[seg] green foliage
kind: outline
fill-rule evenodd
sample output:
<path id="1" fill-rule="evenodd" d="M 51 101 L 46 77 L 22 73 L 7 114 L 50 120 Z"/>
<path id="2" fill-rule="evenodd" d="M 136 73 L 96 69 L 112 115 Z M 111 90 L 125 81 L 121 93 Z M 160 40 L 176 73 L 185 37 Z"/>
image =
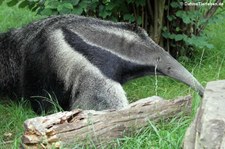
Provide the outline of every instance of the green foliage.
<path id="1" fill-rule="evenodd" d="M 160 120 L 162 121 L 156 123 L 154 122 L 149 121 L 149 123 L 148 127 L 144 128 L 140 131 L 130 137 L 126 137 L 124 138 L 118 139 L 118 148 L 129 149 L 135 149 L 133 148 L 142 149 L 147 149 L 151 148 L 158 149 L 180 149 L 181 147 L 182 142 L 186 129 L 190 123 L 191 122 L 191 118 L 181 114 L 180 117 L 175 117 L 169 120 Z"/>
<path id="2" fill-rule="evenodd" d="M 195 36 L 197 35 L 192 34 L 189 36 L 183 33 L 183 34 L 176 33 L 178 34 L 167 32 L 169 31 L 166 31 L 162 33 L 162 35 L 163 37 L 169 39 L 177 41 L 175 42 L 181 41 L 185 42 L 186 46 L 194 46 L 198 48 L 203 48 L 212 49 L 214 47 L 213 44 L 208 43 L 206 34 L 202 34 L 199 36 Z"/>
<path id="3" fill-rule="evenodd" d="M 171 9 L 169 10 L 173 9 L 167 15 L 167 26 L 162 27 L 162 36 L 166 39 L 170 41 L 170 42 L 169 42 L 172 48 L 173 48 L 178 50 L 175 50 L 181 53 L 180 55 L 187 56 L 187 53 L 191 51 L 193 49 L 190 47 L 195 47 L 198 49 L 213 49 L 214 45 L 208 41 L 208 38 L 205 32 L 203 32 L 204 28 L 208 25 L 214 24 L 216 22 L 224 22 L 224 15 L 222 10 L 220 10 L 212 18 L 206 16 L 206 12 L 210 9 L 210 7 L 204 6 L 190 7 L 192 6 L 184 6 L 182 2 L 175 0 L 170 3 L 170 4 L 166 9 L 166 10 Z M 197 2 L 199 1 L 193 0 L 189 0 L 185 2 Z M 186 54 L 182 54 L 182 52 L 184 53 Z"/>
<path id="4" fill-rule="evenodd" d="M 136 7 L 145 5 L 145 0 L 136 1 L 134 0 L 113 0 L 115 1 L 107 0 L 24 0 L 20 1 L 16 0 L 11 0 L 7 3 L 11 8 L 11 6 L 18 5 L 19 8 L 22 8 L 27 7 L 33 11 L 37 12 L 39 14 L 46 16 L 61 14 L 73 14 L 91 16 L 99 17 L 99 18 L 111 20 L 116 21 L 127 21 L 132 23 L 136 21 L 136 20 L 135 16 L 130 8 L 132 8 L 131 6 L 133 5 L 138 6 Z M 141 20 L 142 20 L 141 16 L 137 16 L 137 22 L 140 26 L 142 22 Z"/>
<path id="5" fill-rule="evenodd" d="M 148 9 L 159 9 L 162 7 L 156 8 L 148 5 L 146 0 L 91 0 L 8 0 L 8 6 L 18 5 L 19 8 L 24 8 L 26 7 L 35 12 L 43 16 L 46 16 L 62 14 L 75 14 L 80 15 L 91 16 L 114 21 L 123 21 L 127 22 L 134 23 L 143 27 L 151 34 L 152 30 L 152 20 L 156 21 L 157 18 L 150 18 L 142 14 L 150 13 Z M 204 16 L 207 11 L 210 7 L 184 7 L 183 3 L 178 0 L 172 0 L 170 3 L 166 2 L 164 14 L 165 18 L 164 25 L 162 25 L 162 32 L 158 31 L 158 33 L 162 33 L 162 37 L 168 41 L 164 43 L 164 47 L 169 47 L 177 53 L 182 56 L 188 56 L 187 52 L 188 53 L 193 53 L 192 47 L 212 49 L 214 45 L 208 43 L 206 35 L 202 31 L 207 23 L 211 23 L 223 20 L 219 13 L 218 15 L 212 19 L 206 19 Z M 186 1 L 189 2 L 195 2 L 197 1 L 191 0 Z M 157 2 L 150 1 L 151 5 Z M 145 22 L 147 17 L 150 21 Z M 154 36 L 160 36 L 152 34 L 154 41 Z M 158 22 L 162 24 L 164 22 Z M 166 50 L 170 51 L 169 49 Z"/>
<path id="6" fill-rule="evenodd" d="M 42 100 L 50 103 L 51 105 L 51 109 L 52 110 L 48 111 L 48 113 L 42 113 L 42 115 L 47 115 L 49 113 L 55 113 L 63 111 L 62 107 L 59 105 L 58 100 L 55 94 L 54 93 L 52 94 L 48 93 L 50 92 L 45 91 L 47 96 L 49 97 L 39 96 L 32 96 L 31 100 L 35 100 L 39 101 L 37 100 Z"/>
<path id="7" fill-rule="evenodd" d="M 17 28 L 29 23 L 33 21 L 38 19 L 43 18 L 43 16 L 37 15 L 34 14 L 36 13 L 29 11 L 31 10 L 25 9 L 20 9 L 17 7 L 7 7 L 7 6 L 4 2 L 1 6 L 0 4 L 0 25 L 0 32 L 3 32 L 8 30 L 12 28 Z"/>
<path id="8" fill-rule="evenodd" d="M 0 129 L 0 140 L 1 148 L 18 148 L 20 144 L 21 136 L 23 132 L 23 122 L 27 119 L 35 116 L 34 112 L 29 108 L 29 103 L 25 102 L 27 101 L 22 100 L 18 103 L 13 102 L 8 99 L 2 100 L 4 99 L 0 99 L 0 117 L 1 121 L 0 122 L 0 126 L 2 126 Z M 3 142 L 12 142 L 11 144 L 5 143 Z M 26 108 L 23 107 L 28 107 Z"/>

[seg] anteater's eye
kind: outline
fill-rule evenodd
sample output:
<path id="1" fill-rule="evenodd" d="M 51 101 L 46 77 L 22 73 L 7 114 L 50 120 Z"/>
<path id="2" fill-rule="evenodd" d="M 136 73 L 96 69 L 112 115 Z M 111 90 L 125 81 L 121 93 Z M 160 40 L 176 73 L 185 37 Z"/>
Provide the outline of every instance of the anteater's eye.
<path id="1" fill-rule="evenodd" d="M 167 69 L 167 73 L 171 73 L 171 67 L 168 67 Z"/>

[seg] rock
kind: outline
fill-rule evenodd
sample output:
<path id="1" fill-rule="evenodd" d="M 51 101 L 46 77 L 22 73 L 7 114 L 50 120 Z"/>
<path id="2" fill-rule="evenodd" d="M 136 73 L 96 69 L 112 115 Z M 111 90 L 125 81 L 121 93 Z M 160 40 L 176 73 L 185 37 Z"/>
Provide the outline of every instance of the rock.
<path id="1" fill-rule="evenodd" d="M 205 90 L 201 105 L 198 110 L 198 111 L 194 120 L 186 132 L 183 144 L 183 148 L 186 149 L 224 149 L 225 147 L 225 80 L 221 80 L 219 81 L 213 81 L 208 83 Z"/>

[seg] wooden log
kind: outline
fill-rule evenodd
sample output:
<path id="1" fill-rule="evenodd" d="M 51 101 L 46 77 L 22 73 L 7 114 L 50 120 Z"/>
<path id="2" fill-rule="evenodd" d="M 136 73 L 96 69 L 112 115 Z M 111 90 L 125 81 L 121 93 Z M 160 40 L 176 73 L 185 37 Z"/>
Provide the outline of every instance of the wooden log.
<path id="1" fill-rule="evenodd" d="M 155 96 L 146 98 L 130 104 L 129 106 L 124 108 L 120 110 L 108 110 L 102 111 L 84 110 L 78 109 L 70 111 L 61 112 L 46 116 L 38 117 L 26 120 L 24 124 L 25 130 L 22 139 L 21 148 L 66 148 L 75 148 L 85 144 L 87 145 L 102 146 L 111 143 L 115 138 L 120 138 L 134 130 L 137 130 L 148 125 L 149 124 L 149 120 L 154 121 L 165 119 L 176 116 L 181 112 L 190 113 L 191 109 L 191 96 L 181 97 L 175 100 L 163 100 L 162 98 Z"/>

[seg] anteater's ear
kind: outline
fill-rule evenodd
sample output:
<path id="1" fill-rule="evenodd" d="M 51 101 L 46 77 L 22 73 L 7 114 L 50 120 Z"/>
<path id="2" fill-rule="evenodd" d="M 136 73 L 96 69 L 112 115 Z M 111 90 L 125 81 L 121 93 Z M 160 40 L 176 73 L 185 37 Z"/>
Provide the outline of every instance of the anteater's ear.
<path id="1" fill-rule="evenodd" d="M 135 21 L 135 22 L 131 24 L 131 30 L 135 32 L 136 32 L 138 28 L 137 21 Z"/>

